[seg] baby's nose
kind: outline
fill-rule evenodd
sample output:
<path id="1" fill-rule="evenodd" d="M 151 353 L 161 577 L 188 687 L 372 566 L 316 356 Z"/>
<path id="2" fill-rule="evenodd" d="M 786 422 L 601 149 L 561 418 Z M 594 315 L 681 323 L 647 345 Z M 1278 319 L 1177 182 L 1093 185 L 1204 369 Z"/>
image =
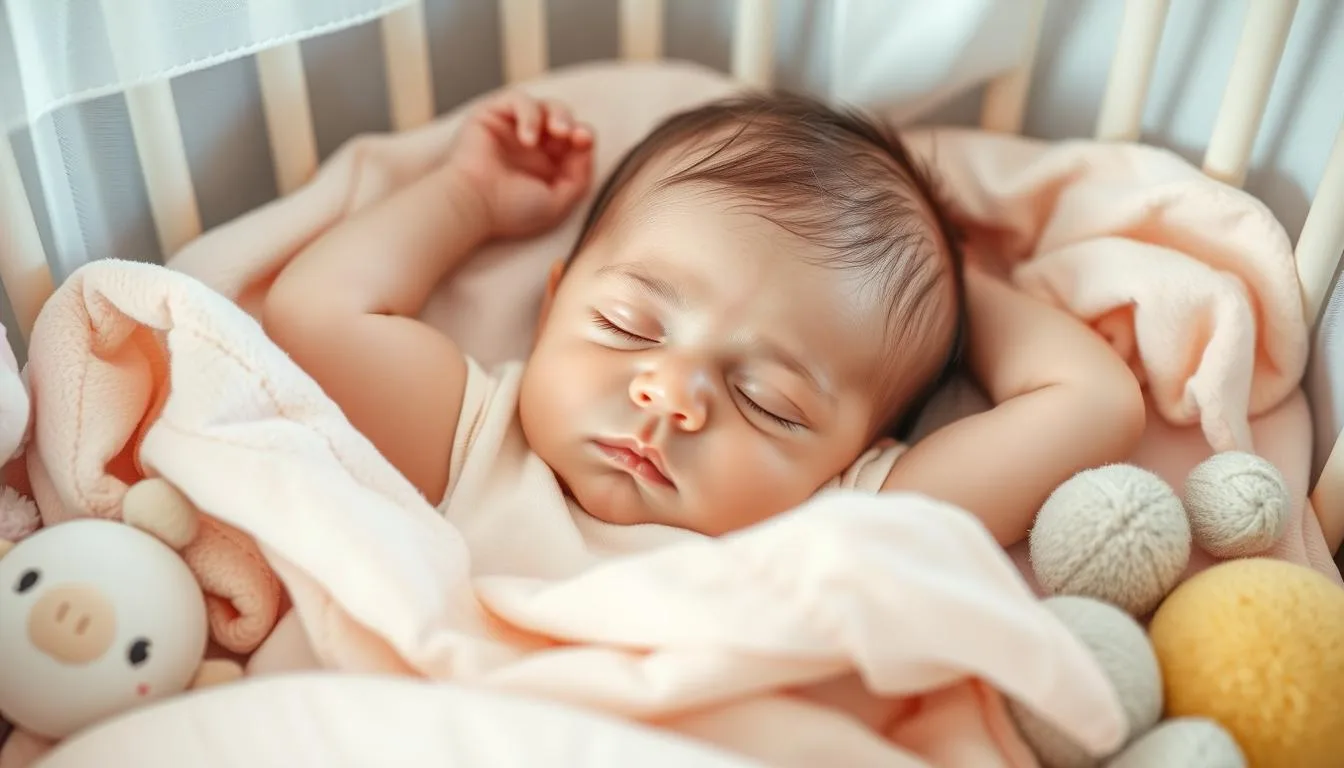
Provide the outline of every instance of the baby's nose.
<path id="1" fill-rule="evenodd" d="M 83 665 L 100 658 L 113 642 L 116 631 L 116 611 L 111 601 L 99 590 L 91 585 L 69 584 L 49 589 L 30 609 L 28 619 L 28 637 L 33 646 L 54 660 L 69 665 Z"/>
<path id="2" fill-rule="evenodd" d="M 707 399 L 695 381 L 693 372 L 661 368 L 656 371 L 644 372 L 633 378 L 629 394 L 636 405 L 646 411 L 669 419 L 680 429 L 687 431 L 697 431 L 704 426 L 708 413 Z"/>

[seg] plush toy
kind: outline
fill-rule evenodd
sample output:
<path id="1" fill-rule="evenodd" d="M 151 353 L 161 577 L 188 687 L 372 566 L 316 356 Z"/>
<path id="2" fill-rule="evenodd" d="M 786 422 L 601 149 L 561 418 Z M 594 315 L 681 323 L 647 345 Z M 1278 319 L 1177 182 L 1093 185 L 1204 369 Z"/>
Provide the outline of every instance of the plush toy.
<path id="1" fill-rule="evenodd" d="M 1222 562 L 1186 580 L 1167 597 L 1152 618 L 1149 633 L 1164 676 L 1167 713 L 1174 717 L 1203 717 L 1220 723 L 1234 736 L 1253 766 L 1307 768 L 1344 765 L 1344 589 L 1321 574 L 1299 565 L 1265 557 Z"/>
<path id="2" fill-rule="evenodd" d="M 1213 721 L 1201 718 L 1176 718 L 1162 722 L 1135 741 L 1114 759 L 1107 763 L 1107 768 L 1158 768 L 1168 766 L 1175 768 L 1245 768 L 1247 762 L 1238 744 L 1227 731 Z"/>
<path id="3" fill-rule="evenodd" d="M 1047 599 L 1044 605 L 1092 651 L 1114 688 L 1128 723 L 1128 740 L 1115 755 L 1091 755 L 1021 704 L 1010 700 L 1008 707 L 1019 730 L 1044 768 L 1157 768 L 1169 765 L 1181 768 L 1243 768 L 1246 764 L 1235 741 L 1211 720 L 1192 718 L 1158 723 L 1164 708 L 1163 679 L 1156 654 L 1144 630 L 1132 616 L 1112 605 L 1087 597 L 1062 596 Z"/>
<path id="4" fill-rule="evenodd" d="M 1092 653 L 1115 688 L 1128 724 L 1128 732 L 1131 736 L 1145 732 L 1157 722 L 1162 712 L 1162 689 L 1157 660 L 1142 628 L 1127 614 L 1113 606 L 1090 598 L 1063 596 L 1047 599 L 1045 604 L 1082 642 Z M 1091 755 L 1017 702 L 1009 702 L 1009 709 L 1021 732 L 1046 768 L 1086 768 L 1099 765 L 1101 756 Z"/>
<path id="5" fill-rule="evenodd" d="M 145 480 L 133 487 L 123 500 L 123 522 L 86 518 L 44 527 L 16 544 L 5 543 L 0 561 L 0 699 L 0 712 L 18 728 L 46 739 L 58 740 L 115 713 L 181 692 L 191 686 L 235 677 L 242 673 L 232 661 L 203 662 L 207 641 L 206 607 L 200 586 L 175 550 L 193 539 L 197 523 L 194 509 L 163 480 Z"/>
<path id="6" fill-rule="evenodd" d="M 0 465 L 9 462 L 22 454 L 26 441 L 31 418 L 31 400 L 4 326 L 0 324 Z M 32 501 L 11 487 L 0 488 L 0 539 L 15 541 L 32 533 L 40 524 L 38 509 Z"/>
<path id="7" fill-rule="evenodd" d="M 1219 558 L 1244 557 L 1265 552 L 1280 539 L 1288 521 L 1291 503 L 1285 480 L 1271 462 L 1246 452 L 1217 453 L 1196 467 L 1186 479 L 1182 497 L 1156 474 L 1132 465 L 1118 464 L 1081 472 L 1060 486 L 1041 508 L 1029 536 L 1030 561 L 1038 582 L 1049 594 L 1085 595 L 1120 606 L 1135 616 L 1148 615 L 1179 582 L 1189 563 L 1192 542 Z"/>
<path id="8" fill-rule="evenodd" d="M 1159 668 L 1167 719 L 1144 733 L 1132 728 L 1129 746 L 1107 764 L 1111 768 L 1150 766 L 1321 766 L 1342 764 L 1344 753 L 1344 588 L 1308 568 L 1255 555 L 1273 546 L 1285 528 L 1291 502 L 1283 479 L 1270 462 L 1235 452 L 1216 455 L 1198 466 L 1186 480 L 1183 500 L 1157 477 L 1137 467 L 1117 465 L 1081 473 L 1059 489 L 1042 509 L 1031 535 L 1030 552 L 1038 580 L 1050 592 L 1086 596 L 1046 601 L 1093 598 L 1113 603 L 1136 617 L 1152 614 L 1149 637 Z M 1151 666 L 1136 647 L 1130 647 L 1128 662 L 1112 647 L 1100 644 L 1133 643 L 1133 633 L 1122 630 L 1118 611 L 1055 611 L 1096 653 L 1130 714 L 1143 687 L 1129 678 L 1150 674 Z M 1029 715 L 1017 715 L 1021 731 L 1046 766 L 1099 765 L 1098 758 L 1084 755 L 1037 727 Z M 1218 557 L 1232 559 L 1209 568 L 1177 586 L 1186 569 L 1192 542 Z"/>

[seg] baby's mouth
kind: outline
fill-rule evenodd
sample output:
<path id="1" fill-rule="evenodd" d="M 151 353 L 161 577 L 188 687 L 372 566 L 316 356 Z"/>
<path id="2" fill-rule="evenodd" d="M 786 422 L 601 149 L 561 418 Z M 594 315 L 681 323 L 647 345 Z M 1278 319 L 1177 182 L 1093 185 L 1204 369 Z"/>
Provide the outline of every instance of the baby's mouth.
<path id="1" fill-rule="evenodd" d="M 600 452 L 612 463 L 625 470 L 637 478 L 656 486 L 675 488 L 675 484 L 659 466 L 661 462 L 657 454 L 629 441 L 619 440 L 598 440 L 593 442 Z"/>

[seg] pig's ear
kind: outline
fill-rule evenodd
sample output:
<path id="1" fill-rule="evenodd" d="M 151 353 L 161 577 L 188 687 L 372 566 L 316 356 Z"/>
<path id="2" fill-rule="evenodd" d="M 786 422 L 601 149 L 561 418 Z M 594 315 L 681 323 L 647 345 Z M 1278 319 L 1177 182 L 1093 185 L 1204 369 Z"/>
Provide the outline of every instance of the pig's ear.
<path id="1" fill-rule="evenodd" d="M 0 557 L 2 557 L 10 551 L 16 544 L 6 539 L 0 538 Z"/>
<path id="2" fill-rule="evenodd" d="M 124 521 L 155 536 L 176 550 L 180 550 L 194 539 L 198 530 L 198 512 L 188 499 L 167 481 L 159 478 L 152 478 L 139 481 L 128 489 L 122 500 L 122 516 Z"/>

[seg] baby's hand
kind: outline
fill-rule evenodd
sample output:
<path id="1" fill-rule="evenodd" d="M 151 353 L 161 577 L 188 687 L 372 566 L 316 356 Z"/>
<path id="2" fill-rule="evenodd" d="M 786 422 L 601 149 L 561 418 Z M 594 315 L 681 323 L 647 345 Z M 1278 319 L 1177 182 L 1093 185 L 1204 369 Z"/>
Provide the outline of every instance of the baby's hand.
<path id="1" fill-rule="evenodd" d="M 548 230 L 563 220 L 586 192 L 591 179 L 593 159 L 593 132 L 586 126 L 576 122 L 566 107 L 554 101 L 543 101 L 513 90 L 485 101 L 467 115 L 455 141 L 449 161 L 482 196 L 488 217 L 491 236 L 507 238 L 526 237 Z"/>

